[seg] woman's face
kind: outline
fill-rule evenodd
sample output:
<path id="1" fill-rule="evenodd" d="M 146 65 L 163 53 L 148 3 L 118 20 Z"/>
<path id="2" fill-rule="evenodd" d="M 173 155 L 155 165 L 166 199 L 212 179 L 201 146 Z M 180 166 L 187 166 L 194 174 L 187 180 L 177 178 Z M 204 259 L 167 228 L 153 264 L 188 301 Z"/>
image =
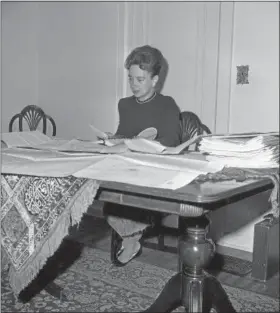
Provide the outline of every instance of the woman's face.
<path id="1" fill-rule="evenodd" d="M 137 65 L 133 65 L 129 68 L 128 75 L 128 76 L 130 87 L 132 91 L 136 98 L 137 98 L 141 101 L 143 101 L 147 99 L 152 96 L 155 91 L 155 87 L 158 80 L 158 76 L 156 75 L 152 78 L 150 73 L 148 71 L 140 69 L 141 68 Z"/>

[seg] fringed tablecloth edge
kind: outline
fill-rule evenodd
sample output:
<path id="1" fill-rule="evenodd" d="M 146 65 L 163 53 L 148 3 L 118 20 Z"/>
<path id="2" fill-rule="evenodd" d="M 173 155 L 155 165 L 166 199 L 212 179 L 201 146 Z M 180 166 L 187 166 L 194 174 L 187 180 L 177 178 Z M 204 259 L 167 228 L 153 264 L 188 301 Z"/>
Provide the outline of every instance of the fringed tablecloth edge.
<path id="1" fill-rule="evenodd" d="M 243 181 L 247 179 L 257 180 L 262 178 L 266 178 L 271 180 L 274 186 L 273 186 L 270 197 L 269 196 L 269 201 L 271 205 L 271 210 L 268 214 L 263 217 L 271 222 L 275 219 L 279 219 L 279 168 L 269 168 L 265 169 L 265 168 L 260 169 L 254 168 L 234 168 L 225 166 L 222 170 L 214 173 L 203 174 L 197 177 L 194 181 L 199 182 L 212 181 L 216 182 L 230 180 Z"/>
<path id="2" fill-rule="evenodd" d="M 68 235 L 69 231 L 69 226 L 73 226 L 81 221 L 83 214 L 87 211 L 88 207 L 93 201 L 99 186 L 97 182 L 93 180 L 88 180 L 83 187 L 77 192 L 78 196 L 70 202 L 70 209 L 65 211 L 60 218 L 52 235 L 44 243 L 35 258 L 20 270 L 20 272 L 16 272 L 12 266 L 10 268 L 9 278 L 11 286 L 15 295 L 18 296 L 21 291 L 33 280 L 46 263 L 48 258 L 52 256 L 59 247 L 64 237 Z"/>

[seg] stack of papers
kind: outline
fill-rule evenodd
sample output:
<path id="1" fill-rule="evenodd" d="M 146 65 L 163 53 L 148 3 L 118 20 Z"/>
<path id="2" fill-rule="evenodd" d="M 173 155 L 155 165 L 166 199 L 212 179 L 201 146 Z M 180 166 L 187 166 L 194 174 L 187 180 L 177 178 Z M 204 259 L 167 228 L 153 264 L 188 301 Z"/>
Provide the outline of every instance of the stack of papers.
<path id="1" fill-rule="evenodd" d="M 206 160 L 220 162 L 225 166 L 245 168 L 274 168 L 279 167 L 279 132 L 274 132 L 276 133 L 248 134 L 225 135 L 223 136 L 215 135 L 203 137 L 200 143 L 199 151 L 207 154 Z"/>

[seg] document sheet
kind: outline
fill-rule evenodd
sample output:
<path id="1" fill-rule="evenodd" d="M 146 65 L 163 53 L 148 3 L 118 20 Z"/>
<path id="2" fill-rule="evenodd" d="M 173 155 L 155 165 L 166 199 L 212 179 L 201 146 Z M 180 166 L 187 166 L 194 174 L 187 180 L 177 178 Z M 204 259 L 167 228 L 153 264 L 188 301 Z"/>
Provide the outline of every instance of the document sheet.
<path id="1" fill-rule="evenodd" d="M 203 136 L 202 135 L 191 138 L 190 140 L 189 140 L 181 144 L 176 147 L 167 147 L 154 140 L 151 140 L 143 138 L 136 138 L 128 140 L 125 140 L 125 143 L 129 149 L 130 150 L 132 151 L 145 153 L 154 154 L 172 155 L 179 154 L 185 150 L 187 148 L 193 144 L 199 142 Z"/>
<path id="2" fill-rule="evenodd" d="M 128 139 L 123 136 L 119 135 L 109 135 L 109 134 L 102 131 L 90 124 L 91 125 L 89 125 L 95 138 L 99 139 L 107 146 L 112 146 L 124 143 L 125 140 Z M 135 138 L 144 138 L 152 140 L 156 138 L 157 134 L 157 129 L 153 127 L 149 127 L 140 132 Z"/>
<path id="3" fill-rule="evenodd" d="M 147 158 L 147 155 L 141 154 L 128 153 L 124 155 L 112 155 L 105 158 L 105 159 L 75 173 L 74 176 L 79 177 L 85 177 L 94 179 L 98 179 L 106 181 L 114 181 L 142 186 L 151 187 L 171 189 L 178 189 L 188 184 L 201 174 L 218 171 L 222 169 L 222 165 L 211 163 L 206 161 L 184 158 L 174 159 L 173 157 Z"/>
<path id="4" fill-rule="evenodd" d="M 2 164 L 1 173 L 13 174 L 18 175 L 31 175 L 35 176 L 56 177 L 64 177 L 75 174 L 75 172 L 85 168 L 103 159 L 106 155 L 79 156 L 73 155 L 60 155 L 57 157 L 47 157 L 47 155 L 40 157 L 40 159 L 31 157 L 24 158 L 13 155 L 7 154 L 2 152 L 1 158 Z"/>
<path id="5" fill-rule="evenodd" d="M 1 142 L 2 142 L 8 147 L 28 146 L 27 147 L 33 146 L 51 141 L 52 139 L 46 135 L 38 131 L 25 131 L 21 132 L 17 132 L 1 133 Z"/>

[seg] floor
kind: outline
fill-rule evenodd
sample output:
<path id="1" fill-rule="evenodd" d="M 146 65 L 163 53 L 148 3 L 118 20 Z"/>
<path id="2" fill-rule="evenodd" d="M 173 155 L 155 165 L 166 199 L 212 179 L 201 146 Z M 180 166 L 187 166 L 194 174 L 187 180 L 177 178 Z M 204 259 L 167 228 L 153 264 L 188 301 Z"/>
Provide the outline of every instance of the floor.
<path id="1" fill-rule="evenodd" d="M 98 218 L 87 215 L 85 215 L 78 228 L 71 230 L 69 238 L 87 244 L 105 251 L 110 251 L 110 228 L 104 218 Z M 216 273 L 216 275 L 220 282 L 226 285 L 255 292 L 277 298 L 279 298 L 279 273 L 278 273 L 265 282 L 260 282 L 253 279 L 250 275 L 250 273 L 243 277 L 238 276 L 223 272 Z M 176 254 L 144 248 L 143 249 L 143 253 L 139 256 L 138 260 L 144 262 L 175 271 L 177 270 L 177 263 L 178 259 Z M 169 245 L 173 241 L 175 247 L 176 245 L 176 239 L 169 238 Z"/>

